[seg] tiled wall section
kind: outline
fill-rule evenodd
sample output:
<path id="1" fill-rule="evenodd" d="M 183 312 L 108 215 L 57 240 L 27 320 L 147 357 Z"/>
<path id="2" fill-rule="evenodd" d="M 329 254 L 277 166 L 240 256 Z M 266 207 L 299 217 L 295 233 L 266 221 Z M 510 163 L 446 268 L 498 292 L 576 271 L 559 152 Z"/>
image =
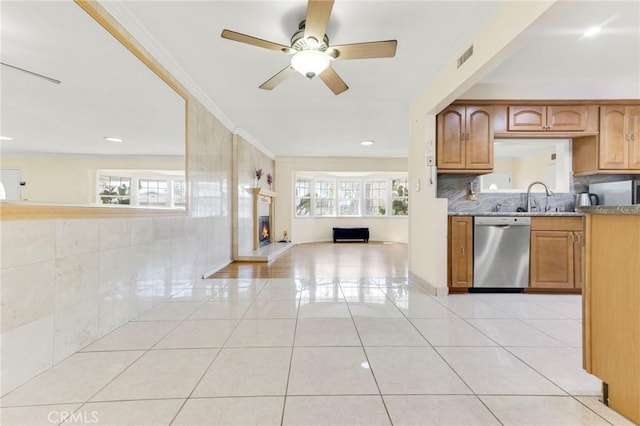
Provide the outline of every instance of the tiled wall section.
<path id="1" fill-rule="evenodd" d="M 229 263 L 231 256 L 231 235 L 230 198 L 232 133 L 223 126 L 200 104 L 192 99 L 189 110 L 188 178 L 190 190 L 190 211 L 188 216 L 122 218 L 106 219 L 69 219 L 6 221 L 1 222 L 1 347 L 1 393 L 4 394 L 155 305 L 190 282 L 206 273 Z"/>
<path id="2" fill-rule="evenodd" d="M 270 173 L 275 179 L 274 172 L 274 160 L 269 157 L 247 141 L 238 136 L 236 145 L 237 153 L 236 172 L 237 170 L 237 180 L 236 187 L 238 192 L 237 197 L 238 220 L 237 227 L 237 250 L 240 255 L 245 255 L 253 251 L 253 212 L 252 195 L 248 189 L 255 186 L 255 169 L 262 169 L 263 173 L 262 177 L 258 182 L 258 186 L 262 188 L 269 189 L 266 176 Z"/>
<path id="3" fill-rule="evenodd" d="M 500 211 L 509 212 L 515 212 L 518 207 L 526 207 L 526 193 L 478 193 L 478 199 L 474 201 L 467 200 L 467 195 L 470 185 L 477 189 L 480 185 L 479 176 L 467 174 L 438 174 L 437 193 L 437 198 L 447 198 L 449 202 L 448 212 L 462 212 L 477 213 L 496 212 L 496 204 L 500 204 Z M 571 183 L 572 193 L 557 193 L 548 198 L 548 203 L 552 210 L 559 209 L 563 211 L 574 211 L 574 194 L 588 191 L 589 184 L 594 183 L 639 179 L 638 175 L 594 175 L 573 178 Z M 543 209 L 547 202 L 547 197 L 542 193 L 535 193 L 532 197 L 536 204 Z"/>

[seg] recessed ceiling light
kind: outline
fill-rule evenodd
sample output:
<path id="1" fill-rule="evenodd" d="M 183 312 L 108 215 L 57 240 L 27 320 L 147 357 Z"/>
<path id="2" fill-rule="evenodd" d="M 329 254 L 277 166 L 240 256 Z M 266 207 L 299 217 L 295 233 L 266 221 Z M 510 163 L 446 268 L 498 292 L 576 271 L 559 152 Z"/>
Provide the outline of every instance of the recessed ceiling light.
<path id="1" fill-rule="evenodd" d="M 9 141 L 13 140 L 13 138 L 5 136 L 0 136 L 0 140 Z"/>
<path id="2" fill-rule="evenodd" d="M 597 26 L 595 26 L 586 30 L 583 35 L 585 37 L 589 37 L 593 36 L 597 34 L 601 31 L 601 27 Z"/>
<path id="3" fill-rule="evenodd" d="M 111 142 L 120 143 L 124 142 L 123 139 L 114 137 L 104 137 L 105 140 Z"/>
<path id="4" fill-rule="evenodd" d="M 362 141 L 359 143 L 363 146 L 369 146 L 374 144 L 374 141 L 368 140 L 364 140 L 366 141 Z"/>

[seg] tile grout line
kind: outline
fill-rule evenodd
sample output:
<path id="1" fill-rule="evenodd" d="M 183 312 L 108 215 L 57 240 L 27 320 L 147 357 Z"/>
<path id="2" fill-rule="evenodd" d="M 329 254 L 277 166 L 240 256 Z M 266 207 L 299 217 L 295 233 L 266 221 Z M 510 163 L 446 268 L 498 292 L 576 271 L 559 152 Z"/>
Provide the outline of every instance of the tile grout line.
<path id="1" fill-rule="evenodd" d="M 235 325 L 227 337 L 224 342 L 206 368 L 198 381 L 196 382 L 191 391 L 187 396 L 169 423 L 169 425 L 172 425 L 182 411 L 186 404 L 191 398 L 193 394 L 204 378 L 209 371 L 229 340 L 250 308 L 256 299 L 252 299 L 250 304 L 245 310 L 242 315 L 237 321 Z M 229 286 L 230 283 L 218 291 L 218 293 Z M 256 295 L 260 293 L 264 287 L 264 283 Z M 185 321 L 196 311 L 194 311 L 183 321 Z"/>
<path id="2" fill-rule="evenodd" d="M 352 323 L 357 335 L 360 342 L 361 348 L 365 356 L 366 361 L 372 376 L 377 389 L 378 389 L 378 395 L 381 400 L 389 421 L 391 426 L 393 426 L 393 420 L 391 416 L 385 400 L 382 393 L 377 379 L 373 369 L 370 362 L 368 355 L 356 324 L 355 319 L 351 311 L 351 308 L 347 300 L 346 304 L 349 311 Z M 340 289 L 342 293 L 342 288 L 340 285 Z M 386 293 L 385 294 L 385 298 L 387 298 Z M 340 278 L 335 278 L 338 280 Z"/>
<path id="3" fill-rule="evenodd" d="M 300 291 L 296 300 L 297 304 L 296 316 L 295 321 L 293 337 L 291 348 L 291 352 L 289 362 L 289 366 L 283 401 L 281 418 L 280 425 L 283 426 L 284 422 L 286 406 L 288 395 L 290 379 L 295 346 L 295 342 L 297 331 L 301 301 L 302 291 L 303 285 L 301 284 Z M 298 279 L 303 283 L 305 279 L 301 278 L 293 277 L 295 283 Z M 296 291 L 297 289 L 297 284 L 294 284 Z"/>

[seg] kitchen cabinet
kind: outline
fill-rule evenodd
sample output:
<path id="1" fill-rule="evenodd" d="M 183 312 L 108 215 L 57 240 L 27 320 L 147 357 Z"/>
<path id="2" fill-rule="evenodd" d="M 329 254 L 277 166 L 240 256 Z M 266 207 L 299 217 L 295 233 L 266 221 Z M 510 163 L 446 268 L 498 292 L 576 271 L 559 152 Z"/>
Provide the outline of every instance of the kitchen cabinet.
<path id="1" fill-rule="evenodd" d="M 519 131 L 536 132 L 540 131 L 551 132 L 561 132 L 584 131 L 587 126 L 587 107 L 583 105 L 566 106 L 560 105 L 549 106 L 539 105 L 530 105 L 526 106 L 521 105 L 517 106 L 508 106 L 508 131 Z"/>
<path id="2" fill-rule="evenodd" d="M 437 138 L 436 149 L 438 173 L 490 173 L 493 169 L 493 131 L 492 106 L 453 105 L 443 110 L 437 117 Z"/>
<path id="3" fill-rule="evenodd" d="M 602 106 L 600 114 L 600 136 L 598 165 L 600 169 L 640 170 L 640 107 L 636 106 Z"/>
<path id="4" fill-rule="evenodd" d="M 607 386 L 606 401 L 610 407 L 626 417 L 632 422 L 640 425 L 640 308 L 640 286 L 638 280 L 640 273 L 640 210 L 635 214 L 600 214 L 596 211 L 586 217 L 586 276 L 583 303 L 583 350 L 585 370 L 602 380 Z"/>
<path id="5" fill-rule="evenodd" d="M 530 288 L 545 289 L 582 289 L 582 264 L 583 226 L 581 217 L 532 217 L 531 227 L 530 266 Z"/>
<path id="6" fill-rule="evenodd" d="M 448 244 L 448 285 L 452 288 L 465 288 L 472 287 L 473 283 L 473 221 L 472 217 L 460 216 L 450 216 L 448 226 L 449 235 Z"/>

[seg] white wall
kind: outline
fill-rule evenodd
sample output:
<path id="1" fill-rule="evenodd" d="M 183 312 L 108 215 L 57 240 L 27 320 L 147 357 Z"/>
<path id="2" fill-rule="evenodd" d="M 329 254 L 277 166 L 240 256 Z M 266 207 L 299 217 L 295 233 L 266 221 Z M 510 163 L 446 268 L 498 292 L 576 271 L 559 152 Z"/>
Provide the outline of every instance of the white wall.
<path id="1" fill-rule="evenodd" d="M 331 228 L 341 226 L 370 227 L 370 236 L 371 240 L 402 242 L 408 242 L 408 218 L 375 218 L 295 218 L 294 209 L 293 191 L 296 172 L 407 172 L 407 158 L 337 158 L 315 157 L 278 157 L 275 163 L 277 174 L 274 189 L 277 193 L 275 208 L 275 219 L 274 234 L 277 241 L 283 237 L 283 231 L 287 230 L 292 241 L 296 243 L 331 240 Z M 412 210 L 412 201 L 410 197 L 409 206 L 410 213 Z"/>
<path id="2" fill-rule="evenodd" d="M 331 218 L 294 218 L 291 230 L 293 236 L 295 236 L 294 242 L 298 243 L 302 243 L 326 241 L 332 241 L 332 227 L 368 227 L 370 234 L 370 241 L 380 241 L 408 243 L 408 217 L 365 217 L 351 218 L 333 217 Z M 278 240 L 282 239 L 282 231 L 275 236 Z"/>

